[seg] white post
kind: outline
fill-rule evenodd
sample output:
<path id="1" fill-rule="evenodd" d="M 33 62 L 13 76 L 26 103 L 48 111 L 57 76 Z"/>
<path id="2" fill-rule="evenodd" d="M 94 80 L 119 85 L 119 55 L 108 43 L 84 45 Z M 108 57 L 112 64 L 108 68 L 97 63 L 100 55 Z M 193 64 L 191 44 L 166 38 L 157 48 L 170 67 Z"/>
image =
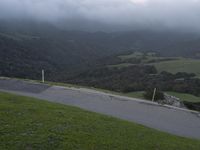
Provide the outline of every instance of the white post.
<path id="1" fill-rule="evenodd" d="M 46 82 L 45 81 L 44 74 L 44 70 L 42 70 L 42 83 Z"/>
<path id="2" fill-rule="evenodd" d="M 154 88 L 154 90 L 152 100 L 154 103 L 156 91 L 158 89 Z"/>

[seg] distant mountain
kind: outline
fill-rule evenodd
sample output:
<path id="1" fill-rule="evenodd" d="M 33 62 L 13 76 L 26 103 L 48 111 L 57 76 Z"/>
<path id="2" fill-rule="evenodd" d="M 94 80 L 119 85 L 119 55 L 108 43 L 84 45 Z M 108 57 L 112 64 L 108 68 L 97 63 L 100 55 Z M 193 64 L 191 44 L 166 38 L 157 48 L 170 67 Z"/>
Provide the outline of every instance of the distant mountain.
<path id="1" fill-rule="evenodd" d="M 200 35 L 197 34 L 181 33 L 169 31 L 164 32 L 152 31 L 141 31 L 119 32 L 112 33 L 98 32 L 92 32 L 94 33 L 79 31 L 66 31 L 56 27 L 47 23 L 42 23 L 27 21 L 4 21 L 0 20 L 0 76 L 7 76 L 39 79 L 40 77 L 41 69 L 46 69 L 48 79 L 55 80 L 69 76 L 95 66 L 102 58 L 132 51 L 152 51 L 157 52 L 161 55 L 166 56 L 171 56 L 200 57 Z"/>

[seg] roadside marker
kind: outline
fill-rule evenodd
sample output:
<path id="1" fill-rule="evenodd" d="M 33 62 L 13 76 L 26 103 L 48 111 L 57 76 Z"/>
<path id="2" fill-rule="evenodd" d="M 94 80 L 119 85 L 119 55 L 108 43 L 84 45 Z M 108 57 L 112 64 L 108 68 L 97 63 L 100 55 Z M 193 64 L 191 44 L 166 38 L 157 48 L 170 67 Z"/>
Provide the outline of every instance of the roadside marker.
<path id="1" fill-rule="evenodd" d="M 156 91 L 158 89 L 154 88 L 154 90 L 152 99 L 153 103 L 155 101 L 155 97 Z"/>
<path id="2" fill-rule="evenodd" d="M 45 81 L 44 74 L 44 70 L 42 70 L 42 83 L 46 82 Z"/>

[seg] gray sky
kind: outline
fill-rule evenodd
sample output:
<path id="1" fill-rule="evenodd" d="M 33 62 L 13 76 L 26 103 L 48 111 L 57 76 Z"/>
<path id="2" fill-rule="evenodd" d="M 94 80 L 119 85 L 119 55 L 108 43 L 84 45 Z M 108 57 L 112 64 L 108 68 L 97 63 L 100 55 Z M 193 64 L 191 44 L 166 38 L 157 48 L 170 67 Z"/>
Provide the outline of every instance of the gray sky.
<path id="1" fill-rule="evenodd" d="M 40 20 L 48 21 L 53 23 L 58 22 L 69 22 L 73 20 L 80 20 L 84 22 L 95 22 L 112 26 L 118 26 L 134 28 L 140 27 L 143 28 L 177 28 L 191 30 L 200 30 L 200 0 L 0 0 L 0 17 L 13 19 L 14 18 L 32 18 Z"/>

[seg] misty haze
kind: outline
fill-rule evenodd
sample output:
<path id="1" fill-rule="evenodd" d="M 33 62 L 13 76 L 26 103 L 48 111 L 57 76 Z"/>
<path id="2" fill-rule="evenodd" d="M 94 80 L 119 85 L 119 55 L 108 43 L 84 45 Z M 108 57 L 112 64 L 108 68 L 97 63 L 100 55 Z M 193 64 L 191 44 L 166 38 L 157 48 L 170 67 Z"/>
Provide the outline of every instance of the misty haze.
<path id="1" fill-rule="evenodd" d="M 68 29 L 83 29 L 88 30 L 91 28 L 94 30 L 112 30 L 113 28 L 116 30 L 126 30 L 147 29 L 161 30 L 168 29 L 173 29 L 192 31 L 199 31 L 200 27 L 200 23 L 199 19 L 200 15 L 200 0 L 132 0 L 64 0 L 0 0 L 0 18 L 4 20 L 17 19 L 25 19 L 44 22 L 48 22 L 62 27 Z"/>
<path id="2" fill-rule="evenodd" d="M 200 150 L 200 0 L 0 0 L 0 142 L 0 150 L 17 150 L 38 149 L 45 150 L 49 149 L 58 150 L 76 150 L 80 149 L 87 150 L 156 150 Z"/>

